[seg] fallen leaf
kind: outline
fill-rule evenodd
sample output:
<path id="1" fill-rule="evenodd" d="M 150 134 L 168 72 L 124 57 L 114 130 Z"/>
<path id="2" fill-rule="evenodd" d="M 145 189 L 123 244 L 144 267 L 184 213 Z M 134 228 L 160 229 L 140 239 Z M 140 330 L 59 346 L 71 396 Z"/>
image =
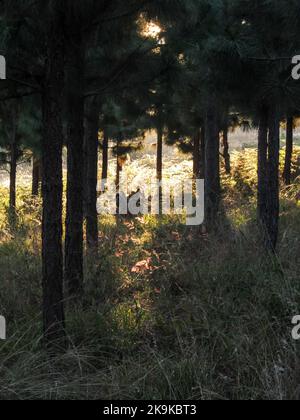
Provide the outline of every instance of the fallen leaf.
<path id="1" fill-rule="evenodd" d="M 115 254 L 116 257 L 119 258 L 123 257 L 124 253 L 124 251 L 117 251 Z"/>
<path id="2" fill-rule="evenodd" d="M 131 272 L 134 273 L 142 273 L 146 271 L 152 270 L 152 266 L 151 265 L 152 260 L 153 259 L 149 258 L 148 259 L 140 261 L 141 262 L 136 263 L 134 267 L 132 268 Z"/>

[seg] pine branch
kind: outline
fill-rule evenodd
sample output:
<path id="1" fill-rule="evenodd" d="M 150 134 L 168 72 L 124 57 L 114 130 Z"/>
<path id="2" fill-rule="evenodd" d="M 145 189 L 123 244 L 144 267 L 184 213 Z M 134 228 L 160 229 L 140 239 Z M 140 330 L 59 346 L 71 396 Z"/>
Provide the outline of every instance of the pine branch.
<path id="1" fill-rule="evenodd" d="M 34 90 L 34 91 L 12 95 L 10 95 L 0 98 L 0 102 L 4 102 L 15 99 L 18 99 L 35 95 L 41 93 L 40 91 Z"/>
<path id="2" fill-rule="evenodd" d="M 143 2 L 139 4 L 134 8 L 128 11 L 121 13 L 117 15 L 110 16 L 106 18 L 103 18 L 99 20 L 93 22 L 90 26 L 99 26 L 100 24 L 112 22 L 116 20 L 122 19 L 136 14 L 137 13 L 145 6 L 151 1 L 149 0 L 144 0 Z"/>
<path id="3" fill-rule="evenodd" d="M 131 62 L 131 61 L 137 54 L 141 49 L 142 47 L 146 42 L 146 40 L 145 40 L 133 51 L 130 54 L 123 62 L 123 63 L 118 66 L 113 73 L 108 79 L 110 79 L 107 83 L 100 91 L 90 92 L 85 95 L 86 99 L 87 98 L 94 96 L 98 96 L 100 95 L 125 72 L 126 69 Z"/>

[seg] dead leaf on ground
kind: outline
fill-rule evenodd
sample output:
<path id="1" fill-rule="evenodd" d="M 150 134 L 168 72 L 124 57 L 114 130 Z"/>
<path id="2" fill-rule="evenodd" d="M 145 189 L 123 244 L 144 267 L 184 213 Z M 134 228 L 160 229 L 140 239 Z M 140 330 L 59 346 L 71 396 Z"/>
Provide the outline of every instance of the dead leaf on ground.
<path id="1" fill-rule="evenodd" d="M 152 268 L 151 262 L 152 264 L 152 259 L 150 258 L 145 259 L 147 260 L 143 260 L 135 264 L 131 271 L 133 273 L 143 273 L 147 271 L 151 271 L 153 267 Z"/>
<path id="2" fill-rule="evenodd" d="M 115 255 L 118 259 L 119 258 L 123 257 L 125 252 L 123 251 L 117 251 L 116 253 L 115 251 Z"/>

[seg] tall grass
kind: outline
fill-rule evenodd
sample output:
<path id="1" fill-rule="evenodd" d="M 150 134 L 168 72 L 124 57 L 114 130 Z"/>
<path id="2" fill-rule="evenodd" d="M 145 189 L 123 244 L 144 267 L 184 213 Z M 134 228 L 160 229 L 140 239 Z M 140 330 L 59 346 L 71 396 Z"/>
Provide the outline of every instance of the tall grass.
<path id="1" fill-rule="evenodd" d="M 7 233 L 0 238 L 0 313 L 8 317 L 8 340 L 0 344 L 0 399 L 238 399 L 300 399 L 299 345 L 291 337 L 291 318 L 299 312 L 300 296 L 299 236 L 300 230 L 300 214 L 297 195 L 297 182 L 289 189 L 282 189 L 282 210 L 279 252 L 275 257 L 266 254 L 260 245 L 259 233 L 254 222 L 255 212 L 255 180 L 241 169 L 249 164 L 251 151 L 236 155 L 233 162 L 233 177 L 224 180 L 224 200 L 227 216 L 217 235 L 208 235 L 204 232 L 186 227 L 174 218 L 125 220 L 117 227 L 111 219 L 101 219 L 101 246 L 99 259 L 86 261 L 86 275 L 85 294 L 82 307 L 67 311 L 69 350 L 65 353 L 50 357 L 42 350 L 41 343 L 39 228 L 40 212 L 39 203 L 30 201 L 25 191 L 19 195 L 19 226 L 12 230 L 2 214 L 1 225 Z M 5 194 L 1 194 L 3 206 Z"/>

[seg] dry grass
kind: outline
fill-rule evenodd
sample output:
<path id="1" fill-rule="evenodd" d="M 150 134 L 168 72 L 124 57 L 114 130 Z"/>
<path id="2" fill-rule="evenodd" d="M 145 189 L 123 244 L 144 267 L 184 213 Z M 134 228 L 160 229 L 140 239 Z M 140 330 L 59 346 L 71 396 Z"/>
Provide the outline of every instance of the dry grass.
<path id="1" fill-rule="evenodd" d="M 265 254 L 259 244 L 259 233 L 255 225 L 255 166 L 251 150 L 233 158 L 233 177 L 224 179 L 224 201 L 227 213 L 218 236 L 207 235 L 186 227 L 177 219 L 166 217 L 159 220 L 151 217 L 124 221 L 117 227 L 111 218 L 101 219 L 101 247 L 99 259 L 86 262 L 86 283 L 83 309 L 68 311 L 68 330 L 70 347 L 67 353 L 49 359 L 40 346 L 40 281 L 39 236 L 40 205 L 27 199 L 26 190 L 21 190 L 19 196 L 20 218 L 18 228 L 13 231 L 9 228 L 3 210 L 7 199 L 2 191 L 0 221 L 2 235 L 0 239 L 0 313 L 7 316 L 9 329 L 7 341 L 0 344 L 0 399 L 255 399 L 300 399 L 299 345 L 291 339 L 291 319 L 299 310 L 300 296 L 298 255 L 299 251 L 300 215 L 297 193 L 298 181 L 289 189 L 282 189 L 282 211 L 279 253 L 275 258 Z M 188 163 L 183 163 L 181 172 L 185 175 Z M 131 163 L 127 169 L 134 172 L 135 164 Z"/>

